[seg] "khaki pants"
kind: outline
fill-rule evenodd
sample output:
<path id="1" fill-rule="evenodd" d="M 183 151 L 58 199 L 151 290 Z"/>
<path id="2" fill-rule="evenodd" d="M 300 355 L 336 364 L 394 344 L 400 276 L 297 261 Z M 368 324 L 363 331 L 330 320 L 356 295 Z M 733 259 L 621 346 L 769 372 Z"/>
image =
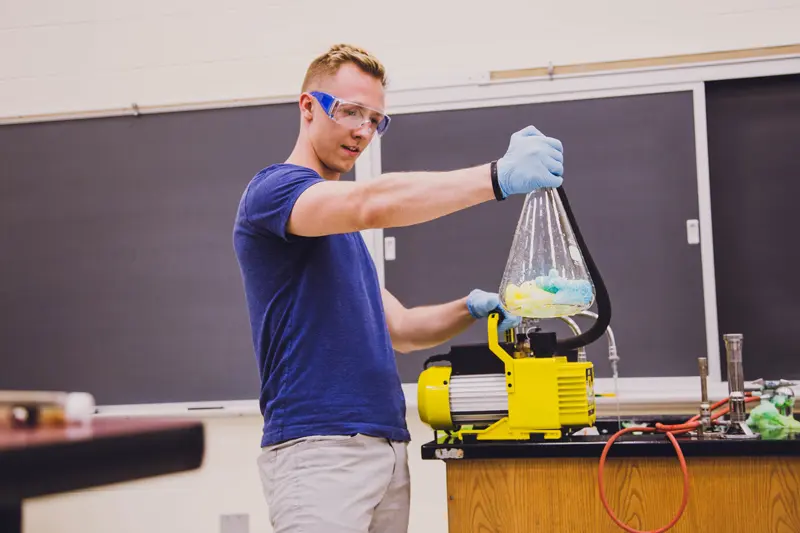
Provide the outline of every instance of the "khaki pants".
<path id="1" fill-rule="evenodd" d="M 407 533 L 409 516 L 410 484 L 406 443 L 362 435 L 349 436 L 323 436 L 298 439 L 264 448 L 257 460 L 274 533 Z"/>

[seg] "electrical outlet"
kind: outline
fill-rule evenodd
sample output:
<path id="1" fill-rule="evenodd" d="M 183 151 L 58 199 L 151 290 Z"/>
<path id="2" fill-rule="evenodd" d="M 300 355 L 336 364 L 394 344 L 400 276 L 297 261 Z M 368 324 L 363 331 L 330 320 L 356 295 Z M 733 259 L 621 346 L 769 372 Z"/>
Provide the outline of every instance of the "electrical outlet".
<path id="1" fill-rule="evenodd" d="M 700 235 L 699 220 L 695 219 L 690 219 L 686 221 L 687 233 L 687 240 L 688 244 L 692 245 L 696 245 L 700 243 Z"/>
<path id="2" fill-rule="evenodd" d="M 384 259 L 387 261 L 394 261 L 396 258 L 396 242 L 394 236 L 388 236 L 384 238 Z"/>
<path id="3" fill-rule="evenodd" d="M 228 514 L 220 516 L 220 533 L 249 533 L 249 514 Z"/>

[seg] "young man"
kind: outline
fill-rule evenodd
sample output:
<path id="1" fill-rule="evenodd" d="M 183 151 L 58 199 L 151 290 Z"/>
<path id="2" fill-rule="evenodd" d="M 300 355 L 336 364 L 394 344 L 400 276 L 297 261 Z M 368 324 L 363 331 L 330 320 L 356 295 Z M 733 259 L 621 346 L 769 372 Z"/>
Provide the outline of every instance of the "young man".
<path id="1" fill-rule="evenodd" d="M 482 203 L 561 184 L 563 168 L 562 144 L 530 126 L 512 135 L 507 152 L 495 162 L 452 172 L 391 173 L 366 182 L 339 182 L 375 136 L 385 134 L 390 121 L 385 112 L 385 70 L 379 61 L 361 49 L 339 44 L 310 63 L 299 100 L 300 132 L 294 149 L 285 162 L 264 168 L 252 179 L 241 198 L 234 230 L 234 247 L 241 268 L 261 382 L 260 405 L 264 418 L 259 469 L 275 533 L 398 533 L 407 531 L 410 491 L 406 446 L 410 438 L 405 419 L 405 404 L 393 350 L 403 353 L 442 344 L 494 310 L 503 312 L 501 331 L 516 326 L 520 320 L 503 311 L 497 294 L 476 289 L 457 301 L 409 309 L 379 285 L 373 263 L 359 231 L 417 224 Z"/>

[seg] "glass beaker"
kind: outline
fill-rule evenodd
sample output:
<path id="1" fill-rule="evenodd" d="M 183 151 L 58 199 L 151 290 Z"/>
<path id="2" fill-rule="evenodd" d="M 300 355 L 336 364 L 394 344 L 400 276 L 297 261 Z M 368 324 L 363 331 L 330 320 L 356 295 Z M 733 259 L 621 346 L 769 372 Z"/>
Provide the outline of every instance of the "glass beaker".
<path id="1" fill-rule="evenodd" d="M 500 299 L 507 310 L 517 316 L 531 318 L 552 318 L 574 315 L 591 307 L 595 298 L 595 289 L 586 267 L 582 252 L 577 242 L 557 190 L 552 188 L 545 188 L 529 193 L 526 197 L 516 230 L 499 291 Z"/>

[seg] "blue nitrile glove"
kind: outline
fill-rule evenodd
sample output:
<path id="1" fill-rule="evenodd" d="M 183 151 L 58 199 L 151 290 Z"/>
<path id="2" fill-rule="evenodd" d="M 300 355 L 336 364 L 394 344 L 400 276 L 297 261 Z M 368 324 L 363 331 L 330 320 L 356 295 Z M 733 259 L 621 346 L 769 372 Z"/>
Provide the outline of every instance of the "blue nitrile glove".
<path id="1" fill-rule="evenodd" d="M 547 137 L 532 125 L 512 134 L 508 149 L 505 155 L 497 161 L 497 173 L 498 181 L 504 197 L 514 194 L 526 194 L 540 188 L 557 188 L 563 183 L 563 145 L 558 139 Z"/>
<path id="2" fill-rule="evenodd" d="M 517 327 L 521 322 L 521 318 L 511 314 L 502 306 L 498 294 L 486 292 L 479 289 L 474 289 L 469 294 L 467 300 L 467 306 L 470 313 L 474 318 L 478 319 L 485 318 L 494 311 L 498 311 L 501 316 L 498 325 L 498 331 L 503 332 L 509 329 Z"/>

